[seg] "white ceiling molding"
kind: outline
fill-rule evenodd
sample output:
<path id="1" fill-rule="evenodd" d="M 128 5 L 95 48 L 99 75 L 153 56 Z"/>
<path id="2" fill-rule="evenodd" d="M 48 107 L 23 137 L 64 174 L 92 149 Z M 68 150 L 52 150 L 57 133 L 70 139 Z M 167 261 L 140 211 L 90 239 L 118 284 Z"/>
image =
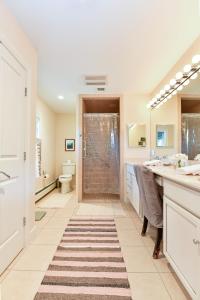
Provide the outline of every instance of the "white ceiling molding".
<path id="1" fill-rule="evenodd" d="M 165 103 L 180 91 L 186 86 L 190 84 L 190 80 L 193 80 L 197 78 L 200 71 L 200 56 L 199 54 L 194 56 L 192 60 L 192 64 L 188 64 L 184 66 L 182 73 L 181 71 L 176 74 L 175 78 L 171 79 L 169 83 L 165 85 L 163 89 L 147 104 L 147 108 L 153 109 L 157 109 Z"/>

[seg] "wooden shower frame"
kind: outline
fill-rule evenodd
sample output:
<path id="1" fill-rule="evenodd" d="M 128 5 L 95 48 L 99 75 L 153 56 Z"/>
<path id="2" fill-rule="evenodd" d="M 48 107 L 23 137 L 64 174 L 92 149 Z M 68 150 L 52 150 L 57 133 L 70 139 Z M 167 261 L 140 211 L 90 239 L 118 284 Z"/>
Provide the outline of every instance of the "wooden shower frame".
<path id="1" fill-rule="evenodd" d="M 77 100 L 76 113 L 76 146 L 77 144 L 76 159 L 77 164 L 76 171 L 76 195 L 79 203 L 83 201 L 83 163 L 82 148 L 83 126 L 84 101 L 85 100 L 97 100 L 95 101 L 102 100 L 119 100 L 120 128 L 120 133 L 119 131 L 120 137 L 120 200 L 123 201 L 124 195 L 124 125 L 123 127 L 124 122 L 123 115 L 124 117 L 123 97 L 119 94 L 93 95 L 89 94 L 80 94 Z"/>

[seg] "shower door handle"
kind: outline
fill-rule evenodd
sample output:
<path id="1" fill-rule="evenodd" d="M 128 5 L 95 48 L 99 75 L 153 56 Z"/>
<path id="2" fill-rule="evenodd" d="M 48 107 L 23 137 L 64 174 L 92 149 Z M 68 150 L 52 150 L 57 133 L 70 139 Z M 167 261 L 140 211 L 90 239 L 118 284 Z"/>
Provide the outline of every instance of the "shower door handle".
<path id="1" fill-rule="evenodd" d="M 86 141 L 84 141 L 84 145 L 83 149 L 84 153 L 84 158 L 88 157 L 87 156 L 87 152 Z"/>

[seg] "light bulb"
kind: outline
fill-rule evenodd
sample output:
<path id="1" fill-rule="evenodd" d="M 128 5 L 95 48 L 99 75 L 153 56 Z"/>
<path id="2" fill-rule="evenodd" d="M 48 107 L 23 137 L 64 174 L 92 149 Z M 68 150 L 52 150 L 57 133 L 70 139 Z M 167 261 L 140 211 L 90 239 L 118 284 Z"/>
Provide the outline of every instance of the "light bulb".
<path id="1" fill-rule="evenodd" d="M 172 87 L 176 84 L 176 80 L 175 79 L 171 79 L 170 82 L 170 84 Z"/>
<path id="2" fill-rule="evenodd" d="M 177 93 L 176 89 L 175 92 L 174 90 L 172 94 L 173 96 L 177 94 Z"/>
<path id="3" fill-rule="evenodd" d="M 182 85 L 178 87 L 177 90 L 180 91 L 184 88 L 183 87 Z"/>
<path id="4" fill-rule="evenodd" d="M 189 73 L 190 72 L 192 67 L 190 66 L 192 65 L 189 64 L 185 65 L 185 66 L 183 70 L 184 70 L 184 73 Z"/>
<path id="5" fill-rule="evenodd" d="M 156 109 L 157 109 L 163 105 L 163 102 L 159 103 L 156 107 Z"/>
<path id="6" fill-rule="evenodd" d="M 182 84 L 185 86 L 187 86 L 190 82 L 189 78 L 188 80 L 187 80 Z"/>
<path id="7" fill-rule="evenodd" d="M 198 76 L 198 74 L 196 72 L 195 74 L 191 76 L 192 81 L 193 80 L 197 78 Z"/>
<path id="8" fill-rule="evenodd" d="M 182 79 L 183 75 L 182 72 L 178 72 L 176 75 L 176 79 L 178 80 Z"/>
<path id="9" fill-rule="evenodd" d="M 169 99 L 173 98 L 172 97 L 172 95 L 170 95 L 166 98 Z"/>
<path id="10" fill-rule="evenodd" d="M 198 64 L 200 61 L 200 55 L 195 55 L 192 59 L 192 63 L 194 64 Z"/>
<path id="11" fill-rule="evenodd" d="M 160 94 L 162 97 L 165 93 L 165 91 L 163 90 L 162 91 L 161 89 Z"/>
<path id="12" fill-rule="evenodd" d="M 58 98 L 60 100 L 64 100 L 64 96 L 63 95 L 59 95 Z"/>
<path id="13" fill-rule="evenodd" d="M 151 102 L 152 102 L 152 104 L 156 102 L 157 100 L 158 99 L 154 97 Z"/>
<path id="14" fill-rule="evenodd" d="M 166 84 L 168 85 L 165 85 L 165 89 L 164 87 L 165 91 L 169 91 L 170 89 L 170 85 Z"/>

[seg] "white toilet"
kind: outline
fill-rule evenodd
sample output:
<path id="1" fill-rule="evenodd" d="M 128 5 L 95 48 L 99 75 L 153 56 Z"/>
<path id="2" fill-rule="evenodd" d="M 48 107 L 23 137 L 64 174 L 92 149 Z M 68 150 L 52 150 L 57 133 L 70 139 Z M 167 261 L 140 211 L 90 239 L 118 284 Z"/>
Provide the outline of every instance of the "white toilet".
<path id="1" fill-rule="evenodd" d="M 65 194 L 71 191 L 71 187 L 70 187 L 72 179 L 72 176 L 75 175 L 75 163 L 69 160 L 68 161 L 63 163 L 62 165 L 63 175 L 60 175 L 59 177 L 59 181 L 61 184 L 61 193 L 64 194 Z"/>

